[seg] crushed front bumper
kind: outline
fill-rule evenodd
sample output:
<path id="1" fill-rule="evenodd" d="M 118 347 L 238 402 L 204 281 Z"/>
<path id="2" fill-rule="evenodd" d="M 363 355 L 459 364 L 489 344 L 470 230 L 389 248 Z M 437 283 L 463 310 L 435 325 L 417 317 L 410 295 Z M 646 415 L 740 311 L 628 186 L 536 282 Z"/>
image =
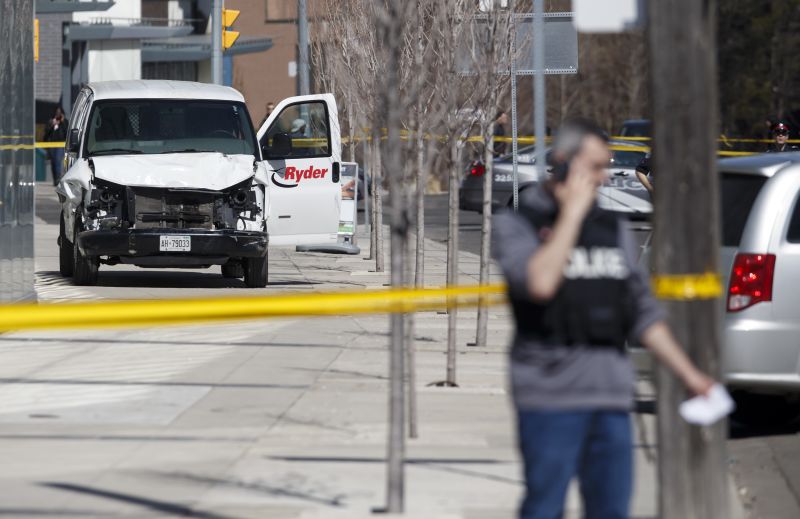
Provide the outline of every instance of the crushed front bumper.
<path id="1" fill-rule="evenodd" d="M 167 229 L 149 228 L 146 229 L 85 231 L 78 234 L 77 245 L 80 251 L 87 256 L 151 257 L 155 256 L 214 257 L 225 256 L 233 258 L 248 257 L 263 257 L 267 255 L 268 236 L 265 232 L 251 231 L 225 230 Z M 191 236 L 191 250 L 184 252 L 160 252 L 160 237 L 166 235 Z"/>

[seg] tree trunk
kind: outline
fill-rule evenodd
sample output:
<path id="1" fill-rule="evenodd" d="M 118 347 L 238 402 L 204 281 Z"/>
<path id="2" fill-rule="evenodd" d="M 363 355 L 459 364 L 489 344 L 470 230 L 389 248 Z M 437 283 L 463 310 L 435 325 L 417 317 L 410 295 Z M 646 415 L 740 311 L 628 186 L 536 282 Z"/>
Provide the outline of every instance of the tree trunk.
<path id="1" fill-rule="evenodd" d="M 457 136 L 451 134 L 449 164 L 450 168 L 449 177 L 449 195 L 448 199 L 449 205 L 448 232 L 447 255 L 447 286 L 453 286 L 458 284 L 458 264 L 459 200 L 459 170 L 460 166 Z M 447 354 L 446 385 L 451 386 L 456 386 L 456 357 L 457 349 L 456 345 L 457 331 L 457 307 L 449 307 L 448 314 Z"/>
<path id="2" fill-rule="evenodd" d="M 347 99 L 347 108 L 346 106 L 348 121 L 348 134 L 349 162 L 356 162 L 356 147 L 354 126 L 353 105 L 351 97 L 348 94 Z"/>
<path id="3" fill-rule="evenodd" d="M 484 164 L 485 170 L 483 184 L 481 239 L 479 277 L 479 284 L 489 284 L 491 254 L 490 250 L 491 244 L 493 167 L 493 142 L 492 137 L 494 130 L 494 121 L 483 121 L 482 125 L 484 142 Z M 477 316 L 476 346 L 483 347 L 487 346 L 488 317 L 488 301 L 482 296 L 479 300 Z M 494 108 L 496 100 L 492 95 L 492 102 L 488 105 Z M 490 117 L 489 114 L 483 117 Z"/>
<path id="4" fill-rule="evenodd" d="M 403 160 L 403 145 L 400 134 L 402 115 L 399 72 L 402 47 L 402 32 L 405 22 L 403 0 L 387 0 L 387 15 L 383 28 L 384 41 L 388 56 L 386 76 L 382 94 L 383 100 L 382 112 L 386 115 L 386 126 L 388 130 L 385 162 L 389 183 L 390 209 L 391 283 L 393 288 L 401 288 L 407 279 L 406 260 L 408 252 L 409 211 L 407 201 L 405 176 L 407 170 Z M 392 313 L 391 318 L 390 338 L 390 416 L 388 450 L 387 513 L 400 514 L 404 512 L 405 402 L 404 382 L 405 378 L 405 340 L 407 335 L 405 315 L 400 313 Z M 380 233 L 377 241 L 376 270 L 383 271 L 382 256 Z M 376 213 L 379 219 L 376 225 L 380 228 L 380 194 L 376 199 Z"/>
<path id="5" fill-rule="evenodd" d="M 364 144 L 365 161 L 366 167 L 364 184 L 368 193 L 369 203 L 369 213 L 364 217 L 368 218 L 370 247 L 368 259 L 374 261 L 376 256 L 375 211 L 374 171 L 377 169 L 375 165 L 375 159 L 373 151 L 372 142 L 369 138 L 365 137 Z M 368 184 L 366 174 L 369 174 L 370 179 Z"/>
<path id="6" fill-rule="evenodd" d="M 371 151 L 373 168 L 371 182 L 372 180 L 373 204 L 373 230 L 375 245 L 374 250 L 375 268 L 376 272 L 385 272 L 384 262 L 383 237 L 383 208 L 381 188 L 382 178 L 381 136 L 380 131 L 373 131 Z"/>
<path id="7" fill-rule="evenodd" d="M 424 211 L 425 203 L 424 197 L 427 179 L 427 173 L 425 165 L 424 146 L 424 129 L 422 124 L 424 107 L 422 90 L 424 75 L 423 63 L 424 43 L 424 27 L 422 13 L 422 1 L 417 1 L 417 42 L 415 56 L 415 64 L 417 71 L 417 85 L 415 115 L 416 122 L 415 126 L 416 182 L 416 199 L 415 203 L 416 215 L 416 250 L 414 284 L 420 288 L 424 286 L 424 255 L 425 219 Z"/>
<path id="8" fill-rule="evenodd" d="M 425 255 L 425 249 L 424 245 L 425 235 L 425 190 L 427 179 L 427 174 L 425 162 L 425 153 L 422 133 L 422 129 L 418 128 L 415 142 L 416 164 L 416 200 L 415 204 L 416 214 L 416 253 L 414 282 L 416 286 L 420 288 L 424 287 Z"/>
<path id="9" fill-rule="evenodd" d="M 666 0 L 650 3 L 650 50 L 651 54 L 654 132 L 654 171 L 670 172 L 670 182 L 660 184 L 655 191 L 655 242 L 653 256 L 656 275 L 717 273 L 720 238 L 718 224 L 719 197 L 715 150 L 718 126 L 715 37 L 716 1 Z M 687 424 L 678 414 L 678 404 L 688 396 L 684 387 L 665 367 L 657 369 L 660 497 L 660 518 L 665 519 L 696 519 L 729 516 L 726 456 L 727 423 L 723 420 L 712 426 L 701 428 Z M 720 324 L 717 299 L 694 299 L 687 295 L 683 300 L 668 301 L 667 305 L 676 337 L 700 369 L 718 377 L 720 373 Z"/>

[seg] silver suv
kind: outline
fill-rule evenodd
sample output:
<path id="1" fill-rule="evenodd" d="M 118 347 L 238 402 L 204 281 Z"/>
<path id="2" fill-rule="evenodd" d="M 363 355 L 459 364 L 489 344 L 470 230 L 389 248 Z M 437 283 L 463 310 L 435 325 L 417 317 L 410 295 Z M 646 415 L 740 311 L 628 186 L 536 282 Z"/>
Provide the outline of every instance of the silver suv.
<path id="1" fill-rule="evenodd" d="M 725 299 L 724 356 L 728 384 L 733 389 L 744 389 L 756 392 L 781 394 L 796 399 L 800 394 L 800 153 L 783 153 L 722 160 L 718 163 L 721 179 L 722 229 L 721 261 L 728 291 Z"/>
<path id="2" fill-rule="evenodd" d="M 800 153 L 781 153 L 719 160 L 718 167 L 720 176 L 722 239 L 720 268 L 725 277 L 723 357 L 727 383 L 737 400 L 737 417 L 744 421 L 784 420 L 795 416 L 800 410 Z M 649 259 L 647 250 L 640 261 L 646 265 Z M 642 350 L 631 352 L 641 361 Z"/>

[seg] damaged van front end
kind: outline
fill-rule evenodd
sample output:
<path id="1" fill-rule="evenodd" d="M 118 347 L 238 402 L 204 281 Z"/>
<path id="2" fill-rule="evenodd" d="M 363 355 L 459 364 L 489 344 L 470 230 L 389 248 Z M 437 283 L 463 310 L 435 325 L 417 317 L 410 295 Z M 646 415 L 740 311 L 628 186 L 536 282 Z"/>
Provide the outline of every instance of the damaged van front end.
<path id="1" fill-rule="evenodd" d="M 64 210 L 64 236 L 83 257 L 94 258 L 101 264 L 132 264 L 140 267 L 173 268 L 198 268 L 220 265 L 233 274 L 239 271 L 244 275 L 246 258 L 264 258 L 267 253 L 268 240 L 265 221 L 265 179 L 256 162 L 241 156 L 225 157 L 218 154 L 201 154 L 186 164 L 175 157 L 115 157 L 114 162 L 108 157 L 87 160 L 85 168 L 72 168 L 58 188 Z M 174 179 L 176 170 L 182 174 L 179 182 Z M 146 176 L 132 173 L 132 171 L 148 172 Z M 135 162 L 135 169 L 125 162 Z"/>
<path id="2" fill-rule="evenodd" d="M 221 264 L 225 277 L 243 277 L 249 287 L 265 286 L 268 237 L 266 225 L 268 179 L 255 151 L 254 136 L 243 105 L 208 105 L 224 115 L 234 114 L 226 126 L 214 127 L 214 120 L 205 123 L 212 138 L 192 137 L 190 129 L 182 129 L 181 139 L 173 138 L 177 130 L 165 127 L 163 118 L 190 115 L 189 110 L 199 108 L 182 101 L 173 102 L 125 99 L 100 105 L 93 109 L 73 163 L 56 188 L 62 207 L 59 241 L 61 272 L 83 285 L 96 284 L 98 265 L 128 264 L 148 268 L 202 268 Z M 149 114 L 154 128 L 146 130 L 145 123 Z M 104 134 L 100 131 L 111 125 L 117 125 Z"/>

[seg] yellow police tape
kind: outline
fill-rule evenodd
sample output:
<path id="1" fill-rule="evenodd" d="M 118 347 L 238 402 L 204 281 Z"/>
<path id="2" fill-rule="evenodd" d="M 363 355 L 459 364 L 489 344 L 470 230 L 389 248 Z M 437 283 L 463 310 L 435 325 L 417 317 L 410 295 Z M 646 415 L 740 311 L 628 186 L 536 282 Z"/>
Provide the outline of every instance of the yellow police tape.
<path id="1" fill-rule="evenodd" d="M 403 313 L 475 306 L 481 301 L 491 306 L 505 302 L 505 286 L 500 284 L 418 289 L 406 288 L 356 292 L 284 294 L 256 297 L 245 297 L 124 301 L 106 301 L 62 304 L 50 303 L 29 303 L 0 305 L 0 332 L 41 329 L 120 328 L 266 318 L 271 317 L 332 316 L 373 313 Z"/>
<path id="2" fill-rule="evenodd" d="M 709 272 L 701 274 L 666 274 L 654 276 L 651 281 L 653 292 L 657 298 L 667 300 L 688 301 L 692 300 L 713 299 L 720 297 L 723 293 L 722 276 L 716 273 Z"/>
<path id="3" fill-rule="evenodd" d="M 0 150 L 26 150 L 36 148 L 60 148 L 64 146 L 65 142 L 37 142 L 34 144 L 14 144 L 0 145 Z M 294 147 L 301 148 L 318 147 L 327 145 L 327 139 L 309 138 L 298 138 L 292 139 Z M 645 145 L 637 146 L 612 145 L 610 149 L 620 151 L 627 151 L 650 152 L 650 147 Z M 721 156 L 746 156 L 755 154 L 758 152 L 728 151 L 721 150 L 716 153 Z M 535 137 L 520 137 L 517 144 L 531 144 L 535 143 Z M 483 142 L 482 137 L 476 136 L 465 138 L 465 142 Z M 494 137 L 495 142 L 504 142 L 509 143 L 513 140 L 509 137 Z M 642 141 L 649 140 L 649 138 L 625 138 L 626 140 L 637 141 Z M 347 140 L 346 136 L 343 140 L 345 144 Z"/>

